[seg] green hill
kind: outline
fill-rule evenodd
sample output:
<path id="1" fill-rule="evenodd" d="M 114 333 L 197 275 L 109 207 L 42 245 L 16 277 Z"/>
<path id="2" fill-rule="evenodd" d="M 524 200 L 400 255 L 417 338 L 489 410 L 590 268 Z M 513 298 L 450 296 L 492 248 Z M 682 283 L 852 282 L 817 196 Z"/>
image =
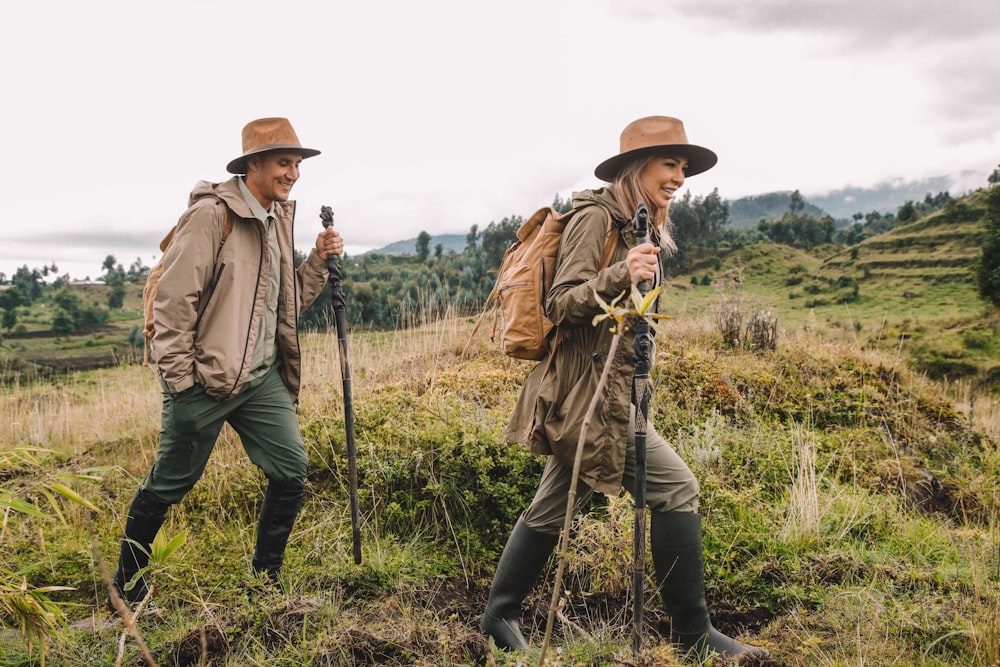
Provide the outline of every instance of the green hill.
<path id="1" fill-rule="evenodd" d="M 974 271 L 980 252 L 984 191 L 952 201 L 938 212 L 872 237 L 853 247 L 827 246 L 809 252 L 766 242 L 735 249 L 724 250 L 691 276 L 679 276 L 671 282 L 679 309 L 706 314 L 717 308 L 727 273 L 740 275 L 743 297 L 756 308 L 772 311 L 787 332 L 810 330 L 833 339 L 856 340 L 862 344 L 898 354 L 913 361 L 918 369 L 937 379 L 992 381 L 1000 340 L 997 313 L 978 296 Z M 712 286 L 694 285 L 692 279 L 708 275 Z"/>
<path id="2" fill-rule="evenodd" d="M 460 356 L 473 324 L 469 318 L 450 318 L 386 334 L 360 332 L 351 336 L 362 527 L 362 565 L 352 563 L 337 342 L 331 334 L 303 333 L 305 382 L 299 412 L 309 457 L 308 492 L 282 569 L 289 595 L 259 589 L 249 578 L 250 553 L 264 480 L 226 428 L 200 483 L 170 514 L 162 532 L 178 549 L 155 558 L 149 572 L 160 617 L 139 619 L 133 635 L 106 615 L 101 567 L 114 567 L 126 506 L 153 459 L 161 395 L 154 371 L 134 365 L 79 374 L 62 383 L 13 387 L 0 404 L 0 441 L 46 450 L 4 453 L 0 499 L 6 508 L 0 561 L 0 663 L 41 665 L 42 641 L 21 641 L 16 620 L 26 616 L 46 635 L 45 665 L 142 665 L 137 636 L 160 665 L 421 665 L 446 667 L 535 664 L 522 654 L 492 654 L 477 629 L 496 561 L 510 527 L 532 497 L 543 460 L 503 441 L 502 429 L 530 364 L 507 359 L 479 332 L 468 360 Z M 890 665 L 991 667 L 1000 659 L 1000 590 L 996 539 L 1000 509 L 1000 461 L 995 402 L 960 409 L 941 389 L 893 356 L 850 342 L 831 342 L 821 330 L 782 338 L 777 350 L 758 354 L 721 347 L 711 319 L 685 316 L 661 324 L 655 365 L 654 423 L 694 471 L 700 483 L 709 604 L 716 627 L 770 648 L 768 667 Z M 632 504 L 624 494 L 598 498 L 574 525 L 554 637 L 553 665 L 674 667 L 685 663 L 667 645 L 669 624 L 648 578 L 643 626 L 645 657 L 631 656 Z M 534 647 L 542 641 L 555 568 L 554 560 L 524 604 L 522 625 Z M 96 512 L 71 504 L 69 495 L 46 490 L 58 481 L 93 501 Z M 755 255 L 758 261 L 794 261 L 792 254 Z"/>
<path id="3" fill-rule="evenodd" d="M 428 246 L 432 253 L 439 244 L 445 252 L 450 251 L 460 253 L 464 251 L 468 240 L 464 234 L 443 234 L 441 235 L 432 235 Z M 398 241 L 379 248 L 368 251 L 363 254 L 409 255 L 415 255 L 417 238 L 412 238 Z"/>
<path id="4" fill-rule="evenodd" d="M 791 192 L 774 192 L 765 194 L 740 198 L 729 202 L 730 226 L 735 229 L 756 229 L 757 222 L 762 219 L 771 220 L 778 219 L 789 210 Z M 802 212 L 817 218 L 823 217 L 827 212 L 807 201 Z"/>

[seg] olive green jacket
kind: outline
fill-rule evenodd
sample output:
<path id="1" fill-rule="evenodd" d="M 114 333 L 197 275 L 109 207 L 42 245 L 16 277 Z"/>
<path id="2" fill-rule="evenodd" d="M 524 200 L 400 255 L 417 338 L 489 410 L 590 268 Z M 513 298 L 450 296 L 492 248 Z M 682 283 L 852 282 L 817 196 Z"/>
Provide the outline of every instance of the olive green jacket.
<path id="1" fill-rule="evenodd" d="M 251 356 L 258 336 L 263 312 L 269 268 L 265 225 L 252 215 L 234 178 L 219 184 L 202 181 L 196 184 L 190 196 L 189 207 L 176 225 L 173 241 L 163 256 L 164 269 L 153 300 L 154 330 L 150 354 L 170 392 L 176 395 L 197 383 L 204 386 L 209 396 L 224 401 L 237 395 L 249 377 Z M 293 238 L 294 202 L 274 203 L 281 263 L 276 336 L 282 379 L 295 399 L 300 388 L 301 360 L 296 320 L 320 293 L 327 278 L 326 264 L 313 249 L 297 271 L 294 267 Z M 233 229 L 223 244 L 223 227 L 227 215 L 232 217 Z"/>
<path id="2" fill-rule="evenodd" d="M 595 393 L 613 337 L 608 320 L 593 326 L 593 317 L 603 312 L 595 297 L 595 292 L 608 303 L 632 287 L 625 261 L 629 248 L 636 244 L 630 214 L 626 215 L 606 189 L 574 193 L 573 206 L 578 207 L 590 202 L 599 202 L 612 213 L 619 238 L 609 266 L 599 271 L 608 218 L 601 206 L 588 206 L 575 214 L 565 228 L 559 251 L 554 281 L 546 302 L 547 315 L 557 327 L 558 341 L 549 356 L 539 362 L 528 375 L 506 431 L 508 440 L 526 445 L 535 453 L 555 455 L 564 464 L 572 466 L 580 433 L 589 404 Z M 620 489 L 625 460 L 626 441 L 630 424 L 631 387 L 634 369 L 633 336 L 626 333 L 617 348 L 606 386 L 589 425 L 584 443 L 580 479 L 598 492 L 613 494 Z M 656 230 L 650 229 L 654 244 L 659 242 Z"/>

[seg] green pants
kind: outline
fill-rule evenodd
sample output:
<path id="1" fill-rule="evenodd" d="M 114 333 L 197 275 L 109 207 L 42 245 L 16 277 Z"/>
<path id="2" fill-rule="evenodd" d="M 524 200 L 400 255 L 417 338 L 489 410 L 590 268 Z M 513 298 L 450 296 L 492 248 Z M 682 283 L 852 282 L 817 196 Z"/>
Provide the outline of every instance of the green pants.
<path id="1" fill-rule="evenodd" d="M 269 372 L 247 384 L 236 397 L 222 403 L 208 396 L 199 384 L 175 397 L 164 389 L 162 412 L 162 425 L 155 463 L 141 488 L 163 501 L 172 504 L 179 502 L 201 477 L 224 423 L 228 422 L 237 433 L 251 462 L 261 469 L 269 481 L 284 486 L 304 486 L 307 466 L 307 455 L 300 431 L 294 402 L 275 366 Z"/>
<path id="2" fill-rule="evenodd" d="M 650 421 L 646 439 L 647 458 L 646 463 L 647 474 L 646 493 L 647 508 L 655 512 L 697 512 L 700 488 L 696 478 L 687 465 L 667 442 L 654 430 Z M 549 456 L 534 498 L 522 518 L 528 526 L 537 531 L 549 534 L 558 534 L 563 527 L 569 491 L 572 480 L 572 466 L 561 463 L 553 456 Z M 630 493 L 634 491 L 635 469 L 634 428 L 630 428 L 627 441 L 625 467 L 621 486 Z M 583 482 L 578 481 L 575 511 L 580 512 L 590 500 L 593 490 Z"/>

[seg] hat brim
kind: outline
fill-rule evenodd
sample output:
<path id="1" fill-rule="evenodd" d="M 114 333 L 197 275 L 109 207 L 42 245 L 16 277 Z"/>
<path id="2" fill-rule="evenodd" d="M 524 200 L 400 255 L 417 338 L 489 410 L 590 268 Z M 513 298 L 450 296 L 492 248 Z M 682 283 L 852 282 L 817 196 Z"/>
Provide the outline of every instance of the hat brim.
<path id="1" fill-rule="evenodd" d="M 228 163 L 226 168 L 229 173 L 236 174 L 246 174 L 246 161 L 252 156 L 270 152 L 284 151 L 298 153 L 304 159 L 318 155 L 322 152 L 315 149 L 304 148 L 296 144 L 270 144 L 268 145 L 258 146 Z"/>
<path id="2" fill-rule="evenodd" d="M 622 153 L 606 160 L 597 166 L 594 173 L 600 179 L 607 182 L 613 182 L 624 167 L 632 161 L 658 154 L 678 155 L 688 160 L 685 176 L 690 177 L 711 169 L 718 161 L 717 155 L 711 150 L 701 146 L 689 144 L 671 144 L 644 147 Z"/>

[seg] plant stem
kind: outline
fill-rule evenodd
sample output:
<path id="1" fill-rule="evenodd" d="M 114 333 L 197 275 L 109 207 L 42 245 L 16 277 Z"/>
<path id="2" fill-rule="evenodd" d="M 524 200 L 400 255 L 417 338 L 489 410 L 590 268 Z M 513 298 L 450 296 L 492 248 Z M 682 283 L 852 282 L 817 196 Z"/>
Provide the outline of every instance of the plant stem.
<path id="1" fill-rule="evenodd" d="M 574 459 L 572 477 L 568 495 L 563 527 L 560 536 L 558 562 L 548 614 L 545 634 L 538 661 L 538 667 L 542 667 L 550 640 L 558 604 L 568 549 L 570 532 L 575 507 L 578 477 L 582 459 L 583 447 L 590 422 L 603 393 L 621 336 L 616 328 L 605 362 L 599 382 L 595 390 L 582 424 Z"/>

